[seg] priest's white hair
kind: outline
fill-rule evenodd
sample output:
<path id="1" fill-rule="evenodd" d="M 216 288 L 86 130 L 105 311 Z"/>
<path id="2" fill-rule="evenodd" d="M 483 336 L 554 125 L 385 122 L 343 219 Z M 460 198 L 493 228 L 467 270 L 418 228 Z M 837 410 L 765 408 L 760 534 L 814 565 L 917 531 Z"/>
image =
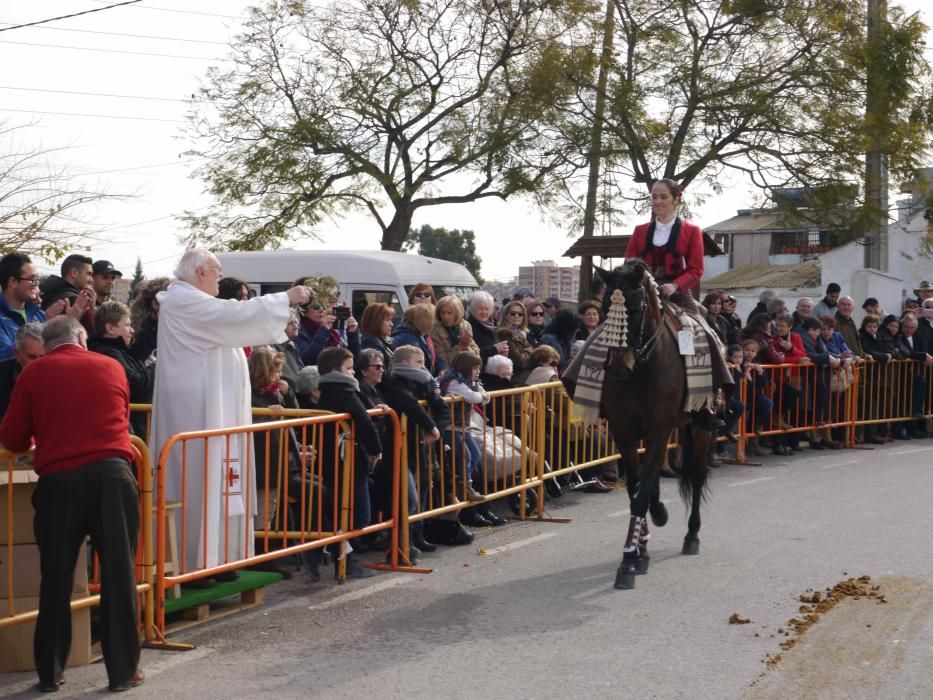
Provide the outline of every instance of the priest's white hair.
<path id="1" fill-rule="evenodd" d="M 209 263 L 213 254 L 208 250 L 197 248 L 193 248 L 185 251 L 180 260 L 174 272 L 174 275 L 177 279 L 194 284 L 197 279 L 197 269 L 206 265 Z"/>

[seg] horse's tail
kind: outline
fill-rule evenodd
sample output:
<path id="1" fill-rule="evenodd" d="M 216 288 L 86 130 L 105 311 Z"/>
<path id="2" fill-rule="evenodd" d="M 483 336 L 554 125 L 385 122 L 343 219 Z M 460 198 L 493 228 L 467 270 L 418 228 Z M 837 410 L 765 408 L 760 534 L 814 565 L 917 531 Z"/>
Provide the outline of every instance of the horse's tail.
<path id="1" fill-rule="evenodd" d="M 679 489 L 681 497 L 688 506 L 693 502 L 694 493 L 698 495 L 701 500 L 706 500 L 708 492 L 710 469 L 708 465 L 708 454 L 709 440 L 714 438 L 711 434 L 702 432 L 698 435 L 689 423 L 681 428 L 682 459 L 681 470 L 679 480 Z"/>

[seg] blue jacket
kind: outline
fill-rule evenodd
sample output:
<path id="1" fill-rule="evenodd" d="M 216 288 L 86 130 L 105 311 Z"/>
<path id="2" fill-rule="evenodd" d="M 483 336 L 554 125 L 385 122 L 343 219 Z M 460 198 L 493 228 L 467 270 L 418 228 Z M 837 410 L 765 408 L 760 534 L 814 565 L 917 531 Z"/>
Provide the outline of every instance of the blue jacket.
<path id="1" fill-rule="evenodd" d="M 407 345 L 415 346 L 422 350 L 425 358 L 425 369 L 433 376 L 437 376 L 448 367 L 439 354 L 433 351 L 433 342 L 429 348 L 427 338 L 408 326 L 404 320 L 393 328 L 391 339 L 392 350 L 396 350 L 400 347 Z"/>
<path id="2" fill-rule="evenodd" d="M 44 322 L 46 318 L 45 313 L 38 305 L 30 302 L 25 303 L 26 320 L 16 311 L 11 309 L 5 296 L 0 293 L 0 360 L 13 357 L 15 346 L 15 336 L 19 328 L 27 322 Z"/>
<path id="3" fill-rule="evenodd" d="M 295 342 L 301 360 L 305 366 L 316 365 L 318 356 L 322 350 L 330 346 L 330 331 L 322 325 L 313 336 L 303 325 L 299 325 L 299 330 Z M 360 347 L 360 331 L 349 332 L 338 330 L 341 339 L 340 345 L 348 348 L 355 358 L 359 355 Z"/>

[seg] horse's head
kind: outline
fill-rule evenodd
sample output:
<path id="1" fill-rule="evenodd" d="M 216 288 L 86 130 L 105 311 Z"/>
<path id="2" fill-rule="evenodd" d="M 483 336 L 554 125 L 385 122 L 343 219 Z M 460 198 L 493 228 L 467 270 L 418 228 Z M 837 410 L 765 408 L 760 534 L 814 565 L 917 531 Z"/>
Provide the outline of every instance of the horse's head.
<path id="1" fill-rule="evenodd" d="M 650 283 L 651 278 L 646 265 L 642 260 L 635 258 L 626 259 L 625 264 L 610 271 L 595 267 L 595 272 L 606 285 L 606 293 L 603 299 L 603 315 L 608 316 L 612 301 L 613 292 L 619 289 L 624 297 L 625 315 L 628 329 L 627 340 L 623 345 L 624 350 L 639 348 L 643 339 L 646 316 L 652 320 L 658 320 L 658 311 L 655 292 Z"/>

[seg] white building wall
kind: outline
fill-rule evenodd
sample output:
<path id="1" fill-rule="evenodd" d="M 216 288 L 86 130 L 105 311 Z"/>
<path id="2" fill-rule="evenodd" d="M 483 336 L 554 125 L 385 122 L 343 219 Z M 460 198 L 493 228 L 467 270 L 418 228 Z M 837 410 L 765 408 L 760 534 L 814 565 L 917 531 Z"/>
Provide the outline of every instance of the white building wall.
<path id="1" fill-rule="evenodd" d="M 921 281 L 933 279 L 933 260 L 921 249 L 929 224 L 920 213 L 914 216 L 904 224 L 898 223 L 889 225 L 888 247 L 889 251 L 889 272 L 874 276 L 876 284 L 866 282 L 864 276 L 855 273 L 864 273 L 864 247 L 852 242 L 821 255 L 821 280 L 823 289 L 832 281 L 839 283 L 844 294 L 860 295 L 855 299 L 860 318 L 861 296 L 867 288 L 870 292 L 867 296 L 876 296 L 884 309 L 890 313 L 899 313 L 904 299 L 913 295 L 913 290 Z M 863 278 L 857 283 L 853 275 Z"/>

